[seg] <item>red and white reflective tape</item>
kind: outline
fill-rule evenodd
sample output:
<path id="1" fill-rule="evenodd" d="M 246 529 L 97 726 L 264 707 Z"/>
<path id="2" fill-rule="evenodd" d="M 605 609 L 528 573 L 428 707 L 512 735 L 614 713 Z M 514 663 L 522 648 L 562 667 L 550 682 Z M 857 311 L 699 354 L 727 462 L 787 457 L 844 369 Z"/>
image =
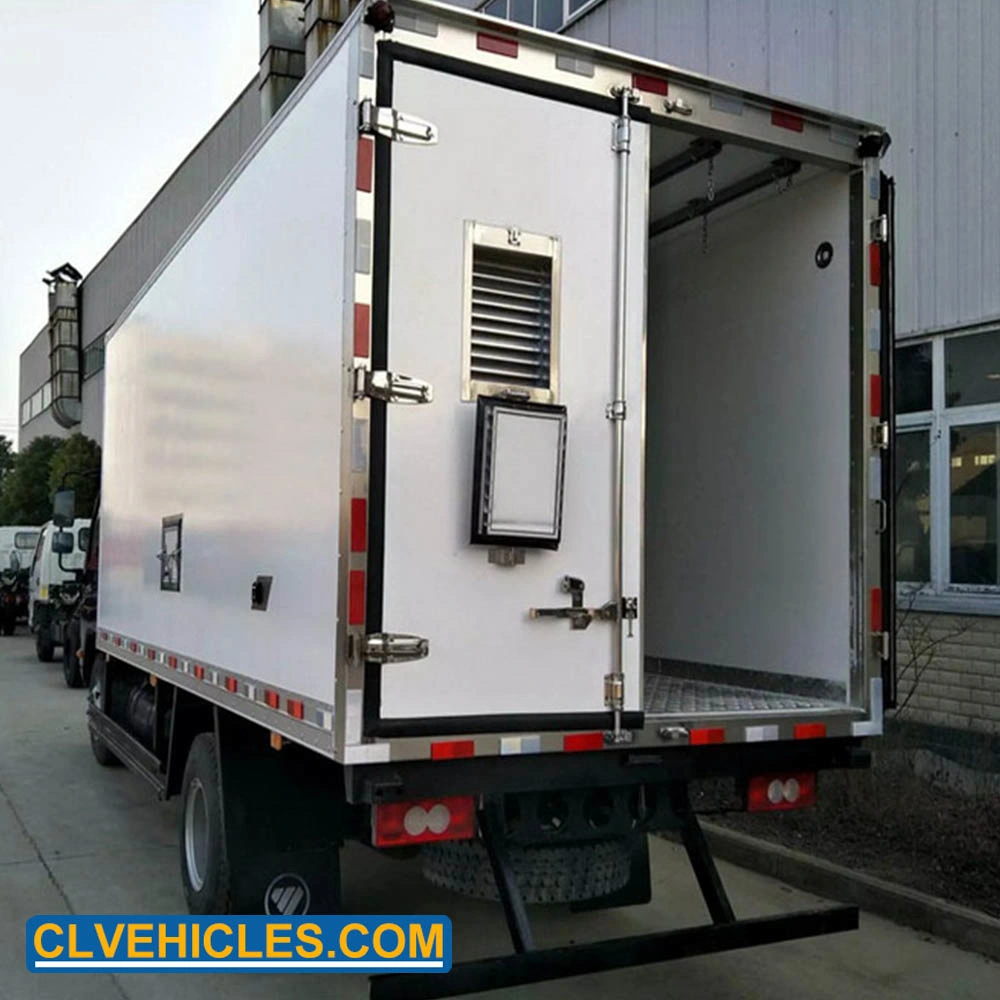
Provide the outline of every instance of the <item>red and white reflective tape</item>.
<path id="1" fill-rule="evenodd" d="M 148 663 L 158 664 L 188 678 L 255 705 L 317 728 L 333 731 L 333 709 L 331 705 L 315 701 L 294 693 L 261 686 L 258 681 L 195 661 L 176 653 L 169 653 L 142 642 L 102 630 L 100 634 L 100 646 L 112 649 L 113 655 L 121 657 L 140 669 L 148 669 Z"/>

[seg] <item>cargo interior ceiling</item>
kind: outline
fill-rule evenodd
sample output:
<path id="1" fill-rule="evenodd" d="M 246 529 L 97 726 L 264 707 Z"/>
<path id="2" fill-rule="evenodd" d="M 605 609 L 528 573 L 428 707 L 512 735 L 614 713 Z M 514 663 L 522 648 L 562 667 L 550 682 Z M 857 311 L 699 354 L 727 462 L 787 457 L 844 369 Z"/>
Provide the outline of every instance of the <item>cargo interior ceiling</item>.
<path id="1" fill-rule="evenodd" d="M 850 486 L 850 398 L 849 179 L 846 171 L 796 161 L 781 154 L 654 127 L 651 142 L 649 209 L 645 506 L 645 709 L 650 716 L 843 711 L 850 696 L 852 638 Z"/>

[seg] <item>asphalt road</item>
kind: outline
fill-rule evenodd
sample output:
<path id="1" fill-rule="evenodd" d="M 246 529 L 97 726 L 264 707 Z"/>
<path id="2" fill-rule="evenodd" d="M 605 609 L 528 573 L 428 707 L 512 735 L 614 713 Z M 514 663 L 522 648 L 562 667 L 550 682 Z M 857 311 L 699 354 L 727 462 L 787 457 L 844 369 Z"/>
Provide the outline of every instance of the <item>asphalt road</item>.
<path id="1" fill-rule="evenodd" d="M 28 637 L 0 638 L 0 1000 L 142 1000 L 240 998 L 268 1000 L 366 997 L 366 979 L 360 976 L 232 975 L 31 975 L 25 969 L 25 920 L 36 914 L 97 913 L 140 914 L 185 912 L 178 871 L 177 802 L 160 803 L 143 780 L 121 769 L 101 769 L 92 759 L 87 738 L 83 692 L 65 688 L 59 665 L 38 663 Z M 713 1000 L 927 1000 L 1000 997 L 1000 965 L 873 916 L 863 915 L 860 932 L 575 979 L 491 994 L 496 997 L 600 999 L 627 996 L 632 1000 L 703 997 Z M 458 959 L 510 950 L 498 906 L 456 898 L 425 884 L 414 861 L 389 861 L 362 848 L 353 848 L 345 867 L 345 902 L 357 912 L 378 913 L 439 912 L 452 916 Z M 706 916 L 684 856 L 677 846 L 656 839 L 653 844 L 654 902 L 644 907 L 573 916 L 563 908 L 532 910 L 538 940 L 543 946 L 704 923 Z M 723 864 L 719 866 L 740 917 L 815 906 L 817 899 L 770 879 Z"/>

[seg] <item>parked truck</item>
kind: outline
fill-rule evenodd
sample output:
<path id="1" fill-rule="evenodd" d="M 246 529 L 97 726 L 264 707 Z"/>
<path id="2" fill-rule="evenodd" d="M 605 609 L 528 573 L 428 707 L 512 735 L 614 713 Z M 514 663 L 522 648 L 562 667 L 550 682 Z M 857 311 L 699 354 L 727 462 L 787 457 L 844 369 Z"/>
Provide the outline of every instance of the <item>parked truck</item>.
<path id="1" fill-rule="evenodd" d="M 39 536 L 39 528 L 30 526 L 1 526 L 0 531 L 0 632 L 6 636 L 14 635 L 18 622 L 28 621 L 28 587 L 29 569 Z"/>
<path id="2" fill-rule="evenodd" d="M 131 766 L 163 797 L 181 795 L 180 872 L 191 912 L 336 912 L 340 906 L 340 846 L 351 840 L 382 850 L 416 847 L 431 882 L 502 903 L 515 951 L 418 981 L 374 978 L 373 996 L 441 996 L 856 928 L 854 907 L 736 920 L 700 828 L 692 799 L 719 807 L 780 811 L 814 803 L 819 771 L 864 766 L 893 694 L 891 183 L 879 171 L 889 136 L 878 126 L 782 101 L 660 64 L 430 2 L 358 8 L 108 335 L 96 638 L 88 714 L 97 759 Z M 712 917 L 706 926 L 550 949 L 534 947 L 524 902 L 567 902 L 584 909 L 649 901 L 648 834 L 678 832 Z"/>

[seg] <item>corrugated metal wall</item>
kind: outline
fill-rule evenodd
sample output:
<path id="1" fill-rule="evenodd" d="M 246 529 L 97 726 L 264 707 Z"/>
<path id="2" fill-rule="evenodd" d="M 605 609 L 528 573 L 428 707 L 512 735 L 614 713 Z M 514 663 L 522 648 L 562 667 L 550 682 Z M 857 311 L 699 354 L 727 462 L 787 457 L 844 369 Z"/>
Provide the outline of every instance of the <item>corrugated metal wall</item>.
<path id="1" fill-rule="evenodd" d="M 257 77 L 254 78 L 234 103 L 176 170 L 142 212 L 86 277 L 82 285 L 82 345 L 86 345 L 105 332 L 116 320 L 260 132 L 260 103 Z"/>
<path id="2" fill-rule="evenodd" d="M 1000 316 L 1000 30 L 1000 3 L 995 0 L 606 0 L 566 31 L 568 35 L 657 59 L 789 99 L 797 100 L 885 124 L 894 139 L 885 167 L 897 179 L 897 330 L 901 333 L 967 324 Z"/>

